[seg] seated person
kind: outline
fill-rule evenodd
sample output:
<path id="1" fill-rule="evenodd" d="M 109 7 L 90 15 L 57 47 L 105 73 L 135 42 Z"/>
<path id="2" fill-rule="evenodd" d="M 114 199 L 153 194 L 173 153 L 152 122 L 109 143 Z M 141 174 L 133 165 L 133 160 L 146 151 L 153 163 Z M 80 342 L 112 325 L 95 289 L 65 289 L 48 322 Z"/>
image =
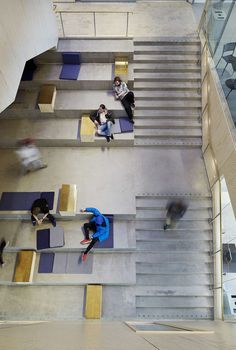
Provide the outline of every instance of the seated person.
<path id="1" fill-rule="evenodd" d="M 99 210 L 95 208 L 89 207 L 90 208 L 81 209 L 81 212 L 89 212 L 93 213 L 93 217 L 89 220 L 89 223 L 85 223 L 84 225 L 84 229 L 85 239 L 80 242 L 83 245 L 89 244 L 87 248 L 83 254 L 82 255 L 82 261 L 86 261 L 88 253 L 97 242 L 106 240 L 108 238 L 109 234 L 109 221 L 105 216 L 101 214 Z M 89 233 L 91 231 L 93 232 L 92 237 L 90 240 Z"/>
<path id="2" fill-rule="evenodd" d="M 114 137 L 113 134 L 111 132 L 112 124 L 115 124 L 115 121 L 112 115 L 112 113 L 107 110 L 104 104 L 99 105 L 99 109 L 90 115 L 91 120 L 93 121 L 97 129 L 97 131 L 98 135 L 107 137 L 106 138 L 107 142 L 111 142 L 110 141 L 111 138 L 113 141 Z"/>
<path id="3" fill-rule="evenodd" d="M 42 157 L 39 150 L 34 143 L 33 139 L 28 138 L 19 142 L 19 148 L 16 152 L 16 153 L 18 157 L 21 162 L 24 173 L 25 174 L 31 171 L 33 171 L 47 167 L 47 163 L 46 165 L 42 160 Z"/>
<path id="4" fill-rule="evenodd" d="M 54 216 L 49 213 L 49 207 L 46 199 L 44 198 L 39 198 L 34 201 L 31 208 L 31 220 L 34 227 L 36 224 L 41 225 L 43 222 L 46 217 L 50 222 L 51 222 L 54 227 L 56 226 L 56 221 L 54 217 Z M 42 218 L 38 218 L 39 213 L 44 214 Z"/>
<path id="5" fill-rule="evenodd" d="M 127 114 L 130 121 L 130 122 L 134 124 L 132 107 L 133 109 L 135 106 L 134 93 L 128 89 L 127 84 L 123 81 L 119 78 L 121 77 L 116 76 L 114 79 L 113 84 L 113 90 L 115 98 L 120 100 Z"/>

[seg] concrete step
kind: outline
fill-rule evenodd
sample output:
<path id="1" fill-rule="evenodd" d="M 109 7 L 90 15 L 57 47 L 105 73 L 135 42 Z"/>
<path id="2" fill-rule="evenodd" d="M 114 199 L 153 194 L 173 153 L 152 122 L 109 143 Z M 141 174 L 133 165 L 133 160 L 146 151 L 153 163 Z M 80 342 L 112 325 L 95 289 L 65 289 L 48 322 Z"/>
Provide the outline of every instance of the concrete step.
<path id="1" fill-rule="evenodd" d="M 188 137 L 195 138 L 201 138 L 202 134 L 201 135 L 201 131 L 200 127 L 198 131 L 198 129 L 176 129 L 178 130 L 173 129 L 165 128 L 167 129 L 162 128 L 164 129 L 135 129 L 135 137 L 144 138 L 150 137 L 154 138 L 158 137 L 163 138 L 169 137 L 174 138 L 190 138 Z"/>
<path id="2" fill-rule="evenodd" d="M 136 80 L 134 77 L 134 87 L 135 91 L 139 90 L 144 91 L 148 91 L 152 90 L 156 91 L 160 91 L 162 92 L 167 90 L 169 94 L 172 90 L 174 94 L 178 91 L 185 91 L 190 92 L 194 91 L 195 93 L 200 94 L 200 85 L 199 81 L 183 81 L 179 80 L 175 81 L 174 80 L 170 81 L 167 81 L 170 79 L 167 79 L 162 81 L 158 81 Z"/>
<path id="3" fill-rule="evenodd" d="M 142 118 L 135 120 L 135 129 L 148 129 L 150 128 L 157 129 L 155 128 L 162 129 L 172 128 L 177 129 L 197 129 L 201 128 L 201 125 L 198 120 L 184 120 L 166 119 L 168 120 L 162 119 L 151 119 L 145 118 L 141 119 Z"/>
<path id="4" fill-rule="evenodd" d="M 170 253 L 173 251 L 183 252 L 188 251 L 195 252 L 199 251 L 204 252 L 209 252 L 212 248 L 212 240 L 208 241 L 204 240 L 203 241 L 197 240 L 190 241 L 190 240 L 187 241 L 183 240 L 175 239 L 171 238 L 173 239 L 160 240 L 156 239 L 155 241 L 137 240 L 136 243 L 136 249 L 140 251 L 147 252 L 161 252 L 159 251 Z"/>
<path id="5" fill-rule="evenodd" d="M 194 251 L 189 252 L 189 251 L 184 252 L 184 254 L 181 252 L 172 251 L 171 253 L 163 252 L 149 252 L 148 254 L 143 252 L 136 252 L 135 254 L 136 258 L 136 262 L 151 263 L 162 264 L 171 263 L 182 262 L 183 264 L 188 263 L 203 263 L 213 262 L 213 257 L 207 252 L 198 252 Z"/>
<path id="6" fill-rule="evenodd" d="M 153 45 L 153 46 L 172 45 L 172 46 L 179 45 L 190 46 L 188 45 L 194 46 L 192 45 L 198 46 L 201 44 L 197 35 L 193 35 L 190 37 L 186 36 L 182 36 L 178 37 L 177 36 L 169 37 L 171 36 L 165 37 L 135 37 L 134 40 L 134 46 Z"/>
<path id="7" fill-rule="evenodd" d="M 137 196 L 136 199 L 136 207 L 140 209 L 142 208 L 155 209 L 166 208 L 167 204 L 167 203 L 172 200 L 167 196 L 158 196 Z M 188 202 L 188 210 L 198 210 L 202 209 L 204 210 L 212 207 L 212 203 L 211 198 L 207 196 L 198 198 L 199 197 L 194 197 L 189 196 L 191 197 L 185 197 L 185 200 Z M 184 198 L 183 196 L 180 196 L 180 198 Z"/>
<path id="8" fill-rule="evenodd" d="M 28 89 L 39 88 L 43 84 L 51 84 L 55 85 L 57 89 L 64 90 L 74 90 L 78 89 L 87 90 L 110 90 L 112 86 L 112 80 L 114 73 L 114 63 L 82 63 L 79 74 L 77 80 L 60 80 L 59 78 L 62 68 L 62 64 L 39 64 L 34 74 L 32 81 L 21 81 L 20 88 L 24 89 Z M 129 76 L 128 83 L 130 87 L 133 88 L 133 68 L 131 63 L 129 66 Z"/>
<path id="9" fill-rule="evenodd" d="M 203 221 L 203 220 L 199 222 L 198 220 L 184 220 L 184 218 L 182 218 L 178 223 L 176 228 L 180 230 L 180 229 L 192 231 L 190 230 L 207 230 L 212 229 L 212 225 L 210 224 L 209 224 L 208 220 Z M 163 220 L 140 220 L 136 221 L 135 226 L 138 229 L 142 229 L 147 230 L 152 229 L 163 229 Z"/>
<path id="10" fill-rule="evenodd" d="M 164 100 L 170 101 L 174 100 L 181 101 L 179 100 L 190 101 L 195 101 L 199 102 L 200 107 L 201 105 L 201 95 L 196 91 L 170 91 L 150 90 L 151 91 L 145 90 L 138 90 L 136 91 L 135 92 L 135 99 L 138 100 L 142 99 L 149 100 L 147 99 Z"/>
<path id="11" fill-rule="evenodd" d="M 155 147 L 153 148 L 160 147 L 182 147 L 187 149 L 188 148 L 198 148 L 202 146 L 202 141 L 195 138 L 186 138 L 182 139 L 180 138 L 170 139 L 169 137 L 165 138 L 154 138 L 150 139 L 149 137 L 143 138 L 139 138 L 135 137 L 134 144 L 134 146 L 139 147 Z"/>
<path id="12" fill-rule="evenodd" d="M 47 119 L 43 118 L 41 119 L 0 119 L 0 147 L 4 148 L 13 147 L 17 147 L 17 141 L 26 138 L 30 136 L 34 139 L 36 144 L 40 147 L 69 147 L 73 146 L 88 147 L 97 147 L 104 146 L 115 147 L 132 146 L 134 142 L 134 133 L 128 133 L 116 134 L 113 141 L 108 144 L 104 137 L 95 136 L 95 141 L 91 143 L 82 143 L 79 138 L 80 132 L 80 121 L 73 118 L 72 119 L 52 118 Z"/>
<path id="13" fill-rule="evenodd" d="M 154 52 L 151 54 L 148 52 L 140 51 L 140 53 L 135 52 L 133 57 L 133 61 L 135 64 L 138 63 L 178 63 L 189 64 L 191 63 L 198 64 L 200 59 L 200 55 L 197 53 L 187 54 L 189 55 L 180 54 L 177 52 L 174 54 L 166 52 L 160 52 L 158 53 Z"/>
<path id="14" fill-rule="evenodd" d="M 194 288 L 191 286 L 185 286 L 184 288 L 173 285 L 173 286 L 169 287 L 149 286 L 136 286 L 136 296 L 157 296 L 161 297 L 170 296 L 178 297 L 178 296 L 182 297 L 186 296 L 187 297 L 204 296 L 208 297 L 208 296 L 212 297 L 213 295 L 213 291 L 208 288 L 210 287 L 204 286 L 194 286 Z"/>
<path id="15" fill-rule="evenodd" d="M 144 110 L 140 109 L 136 109 L 135 108 L 134 113 L 135 118 L 139 118 L 144 119 L 142 118 L 155 119 L 166 119 L 164 120 L 171 119 L 182 119 L 187 120 L 191 119 L 195 120 L 199 118 L 200 116 L 200 111 L 197 109 L 191 110 L 187 110 L 183 109 L 183 110 L 174 109 L 170 110 L 166 110 L 160 109 L 162 110 L 155 109 L 151 110 L 147 109 Z"/>
<path id="16" fill-rule="evenodd" d="M 136 239 L 140 241 L 154 241 L 158 240 L 159 241 L 168 239 L 170 240 L 174 239 L 187 240 L 185 241 L 191 240 L 195 241 L 202 240 L 206 240 L 208 241 L 212 239 L 212 231 L 210 230 L 198 230 L 194 231 L 182 230 L 175 229 L 169 231 L 169 230 L 164 231 L 163 229 L 157 230 L 159 229 L 153 230 L 137 230 L 136 228 Z"/>
<path id="17" fill-rule="evenodd" d="M 185 56 L 192 55 L 199 55 L 200 53 L 200 45 L 187 45 L 189 46 L 179 44 L 179 43 L 175 45 L 169 45 L 164 43 L 161 45 L 134 45 L 134 54 L 136 55 L 141 54 L 158 55 L 181 55 Z"/>
<path id="18" fill-rule="evenodd" d="M 182 72 L 184 73 L 189 72 L 200 73 L 200 66 L 195 63 L 184 64 L 178 63 L 173 64 L 169 63 L 160 63 L 156 62 L 158 63 L 135 63 L 133 68 L 134 72 L 134 73 L 139 72 Z"/>
<path id="19" fill-rule="evenodd" d="M 139 308 L 193 308 L 197 307 L 206 308 L 210 308 L 214 306 L 213 303 L 213 298 L 211 297 L 200 297 L 202 296 L 195 297 L 189 296 L 191 297 L 184 296 L 186 297 L 174 297 L 144 296 L 146 297 L 141 296 L 137 296 L 136 299 L 136 306 Z"/>
<path id="20" fill-rule="evenodd" d="M 144 320 L 152 320 L 150 319 L 157 320 L 192 320 L 199 320 L 206 319 L 213 320 L 214 316 L 214 307 L 208 308 L 197 307 L 193 308 L 171 308 L 165 307 L 167 308 L 152 309 L 154 308 L 137 308 L 136 310 L 136 314 L 137 318 Z"/>
<path id="21" fill-rule="evenodd" d="M 114 63 L 115 59 L 118 56 L 116 55 L 128 57 L 129 62 L 132 61 L 133 55 L 133 39 L 118 39 L 120 40 L 110 38 L 106 39 L 89 38 L 83 39 L 74 39 L 60 38 L 58 42 L 57 50 L 50 50 L 38 56 L 34 59 L 36 64 L 49 63 L 62 63 L 62 52 L 80 52 L 81 63 L 96 63 L 101 62 L 108 63 L 106 62 Z"/>
<path id="22" fill-rule="evenodd" d="M 200 83 L 201 79 L 201 77 L 199 73 L 180 73 L 176 72 L 172 73 L 166 72 L 168 73 L 163 73 L 159 72 L 155 73 L 137 72 L 138 73 L 134 73 L 134 80 L 137 81 L 151 81 L 166 82 L 164 81 L 171 82 L 196 82 Z"/>
<path id="23" fill-rule="evenodd" d="M 171 274 L 167 275 L 157 274 L 149 275 L 137 274 L 136 279 L 136 284 L 139 285 L 154 285 L 162 287 L 173 286 L 173 285 L 178 286 L 184 287 L 187 286 L 208 286 L 208 287 L 212 285 L 212 275 L 210 274 L 198 273 L 199 274 L 194 273 L 196 274 Z"/>
<path id="24" fill-rule="evenodd" d="M 146 99 L 140 99 L 138 98 L 135 102 L 136 109 L 145 109 L 143 110 L 150 109 L 165 109 L 163 110 L 178 109 L 182 110 L 184 109 L 191 110 L 198 109 L 199 113 L 201 110 L 201 102 L 199 101 L 191 101 L 185 100 L 187 101 L 181 100 L 171 100 L 171 99 L 167 101 L 166 100 Z"/>
<path id="25" fill-rule="evenodd" d="M 144 220 L 153 219 L 158 219 L 163 220 L 166 216 L 166 209 L 138 209 L 137 207 L 136 215 L 136 219 L 146 219 Z M 207 220 L 212 218 L 212 211 L 207 209 L 202 209 L 201 211 L 195 210 L 189 210 L 185 213 L 184 218 L 186 220 Z"/>
<path id="26" fill-rule="evenodd" d="M 183 262 L 167 263 L 164 262 L 159 264 L 153 263 L 143 263 L 138 262 L 137 264 L 136 262 L 136 273 L 141 274 L 148 274 L 146 275 L 155 274 L 162 274 L 166 275 L 171 274 L 183 274 L 187 273 L 188 274 L 201 272 L 202 273 L 212 273 L 213 271 L 213 267 L 211 263 L 195 263 L 188 262 L 184 264 Z"/>

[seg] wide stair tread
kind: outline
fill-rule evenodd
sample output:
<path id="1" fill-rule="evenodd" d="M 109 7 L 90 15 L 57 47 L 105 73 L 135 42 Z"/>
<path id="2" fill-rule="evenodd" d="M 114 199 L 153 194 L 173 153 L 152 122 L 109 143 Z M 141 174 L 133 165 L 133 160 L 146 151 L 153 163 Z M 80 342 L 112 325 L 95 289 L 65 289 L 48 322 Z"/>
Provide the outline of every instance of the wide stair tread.
<path id="1" fill-rule="evenodd" d="M 148 53 L 149 55 L 154 54 L 159 54 L 178 55 L 199 55 L 200 53 L 200 45 L 188 45 L 187 47 L 184 45 L 179 44 L 175 45 L 171 45 L 165 44 L 163 45 L 134 45 L 134 53 L 135 55 L 139 54 Z"/>
<path id="2" fill-rule="evenodd" d="M 149 137 L 144 138 L 140 138 L 140 139 L 136 137 L 134 141 L 134 146 L 139 147 L 177 147 L 190 148 L 188 147 L 198 148 L 202 146 L 202 142 L 200 139 L 198 140 L 195 138 L 188 138 L 181 139 L 177 138 L 173 139 L 168 138 L 170 137 L 164 138 L 165 137 L 153 139 L 155 138 L 150 139 Z"/>
<path id="3" fill-rule="evenodd" d="M 163 81 L 158 80 L 154 81 L 147 81 L 146 79 L 137 81 L 135 78 L 134 83 L 134 90 L 150 91 L 151 90 L 159 91 L 159 90 L 163 92 L 167 90 L 168 92 L 172 91 L 176 92 L 177 91 L 194 91 L 198 93 L 199 93 L 200 85 L 200 81 L 179 81 L 181 80 L 173 81 L 175 80 L 170 81 L 167 79 Z"/>
<path id="4" fill-rule="evenodd" d="M 146 129 L 135 129 L 135 136 L 142 137 L 163 137 L 161 138 L 169 136 L 175 138 L 180 137 L 182 138 L 187 137 L 191 137 L 196 138 L 200 137 L 201 139 L 201 129 L 185 129 L 187 130 L 182 129 L 178 129 L 176 130 L 173 125 L 173 129 L 168 128 L 164 129 L 156 129 L 158 128 L 152 129 L 154 128 Z"/>
<path id="5" fill-rule="evenodd" d="M 188 63 L 184 64 L 180 63 L 157 63 L 159 62 L 148 63 L 142 62 L 144 63 L 135 63 L 134 66 L 134 73 L 139 72 L 182 72 L 186 73 L 187 72 L 191 72 L 200 73 L 200 66 L 195 63 Z"/>
<path id="6" fill-rule="evenodd" d="M 186 72 L 188 73 L 176 72 L 156 72 L 152 73 L 146 72 L 136 72 L 134 75 L 134 80 L 137 81 L 149 81 L 147 80 L 153 81 L 157 80 L 159 82 L 168 81 L 170 82 L 175 81 L 179 82 L 190 81 L 194 82 L 192 81 L 200 82 L 201 78 L 200 73 L 196 73 L 192 72 L 193 73 Z"/>
<path id="7" fill-rule="evenodd" d="M 199 54 L 195 53 L 186 55 L 181 54 L 177 54 L 177 53 L 173 55 L 166 53 L 160 53 L 150 54 L 143 52 L 140 51 L 140 54 L 136 53 L 134 53 L 133 60 L 134 63 L 143 63 L 141 62 L 150 63 L 158 62 L 161 63 L 182 63 L 186 64 L 193 63 L 198 64 L 200 58 Z"/>
<path id="8" fill-rule="evenodd" d="M 166 100 L 174 100 L 181 101 L 179 100 L 190 101 L 188 100 L 198 101 L 198 104 L 202 103 L 201 102 L 201 96 L 198 92 L 197 90 L 189 91 L 168 91 L 154 90 L 154 89 L 149 91 L 147 90 L 139 90 L 135 91 L 135 98 L 136 100 L 145 99 Z"/>

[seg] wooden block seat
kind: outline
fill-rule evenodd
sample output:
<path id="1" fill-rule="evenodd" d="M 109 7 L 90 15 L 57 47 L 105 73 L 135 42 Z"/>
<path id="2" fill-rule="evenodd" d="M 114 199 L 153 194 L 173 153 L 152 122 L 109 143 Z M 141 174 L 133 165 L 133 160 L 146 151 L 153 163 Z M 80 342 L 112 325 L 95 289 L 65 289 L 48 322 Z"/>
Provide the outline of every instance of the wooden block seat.
<path id="1" fill-rule="evenodd" d="M 59 202 L 60 200 L 59 211 L 60 215 L 65 216 L 75 216 L 76 214 L 77 194 L 77 186 L 74 184 L 63 184 L 60 190 L 60 197 Z"/>
<path id="2" fill-rule="evenodd" d="M 128 80 L 128 57 L 117 57 L 115 60 L 115 67 L 114 74 L 115 76 L 119 76 L 123 81 L 127 82 Z"/>
<path id="3" fill-rule="evenodd" d="M 88 319 L 99 319 L 101 318 L 102 308 L 102 285 L 87 285 L 86 289 L 86 293 L 85 312 L 85 317 Z"/>
<path id="4" fill-rule="evenodd" d="M 17 257 L 15 271 L 13 278 L 13 282 L 32 282 L 33 278 L 34 269 L 36 257 L 36 252 L 31 250 L 23 250 L 19 252 L 18 251 Z"/>
<path id="5" fill-rule="evenodd" d="M 40 89 L 40 91 L 38 101 L 38 105 L 41 112 L 46 113 L 50 113 L 54 112 L 54 107 L 56 96 L 56 87 L 53 85 L 42 85 Z"/>
<path id="6" fill-rule="evenodd" d="M 83 114 L 81 118 L 80 133 L 80 141 L 83 142 L 94 142 L 95 128 L 95 126 L 93 122 L 91 121 L 90 116 L 89 114 Z"/>

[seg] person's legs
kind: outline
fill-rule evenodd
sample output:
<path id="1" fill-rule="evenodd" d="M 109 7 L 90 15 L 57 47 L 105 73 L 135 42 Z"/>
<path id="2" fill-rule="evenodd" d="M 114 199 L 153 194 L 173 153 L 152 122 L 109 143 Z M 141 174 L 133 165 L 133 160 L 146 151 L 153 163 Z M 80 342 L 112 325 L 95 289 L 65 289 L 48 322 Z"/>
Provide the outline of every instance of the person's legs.
<path id="1" fill-rule="evenodd" d="M 107 127 L 106 132 L 107 136 L 111 137 L 112 133 L 111 134 L 112 122 L 111 121 L 107 121 Z"/>
<path id="2" fill-rule="evenodd" d="M 84 233 L 85 239 L 86 241 L 90 241 L 90 239 L 89 235 L 90 231 L 95 232 L 96 230 L 96 226 L 95 222 L 88 222 L 90 223 L 85 223 L 83 227 L 84 227 Z M 85 240 L 81 241 L 81 242 L 85 242 L 83 241 Z"/>
<path id="3" fill-rule="evenodd" d="M 122 104 L 131 122 L 132 120 L 133 122 L 133 114 L 130 103 L 127 98 L 127 94 L 121 101 Z"/>
<path id="4" fill-rule="evenodd" d="M 101 136 L 107 136 L 107 123 L 105 124 L 99 125 L 97 131 L 98 135 Z"/>
<path id="5" fill-rule="evenodd" d="M 82 255 L 82 261 L 85 262 L 87 258 L 87 255 L 89 252 L 93 247 L 99 240 L 99 238 L 97 237 L 95 238 L 93 238 L 90 243 L 86 250 L 85 251 Z"/>
<path id="6" fill-rule="evenodd" d="M 47 216 L 47 217 L 54 227 L 56 227 L 56 221 L 55 217 L 51 214 L 49 213 Z"/>
<path id="7" fill-rule="evenodd" d="M 6 246 L 6 242 L 5 239 L 2 239 L 0 245 L 0 265 L 2 266 L 4 265 L 3 256 L 3 251 Z"/>
<path id="8" fill-rule="evenodd" d="M 134 98 L 134 93 L 132 91 L 128 91 L 130 92 L 126 95 L 126 97 L 130 104 L 134 106 L 135 101 Z"/>
<path id="9" fill-rule="evenodd" d="M 36 220 L 32 214 L 31 217 L 31 221 L 33 226 L 37 225 L 36 224 Z"/>

